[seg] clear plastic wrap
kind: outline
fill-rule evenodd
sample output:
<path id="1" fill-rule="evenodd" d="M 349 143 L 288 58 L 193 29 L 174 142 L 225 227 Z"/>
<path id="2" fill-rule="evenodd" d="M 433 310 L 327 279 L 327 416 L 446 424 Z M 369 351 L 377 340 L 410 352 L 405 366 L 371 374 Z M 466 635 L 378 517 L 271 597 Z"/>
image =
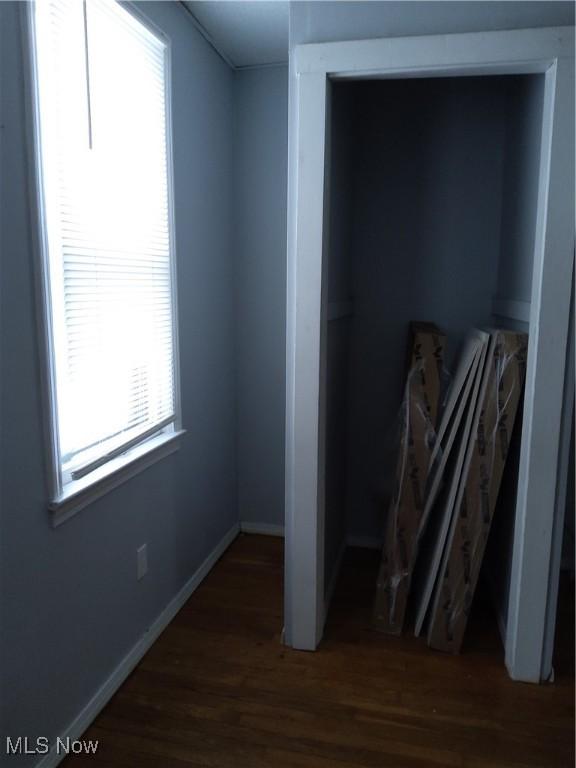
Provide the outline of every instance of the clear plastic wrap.
<path id="1" fill-rule="evenodd" d="M 525 375 L 527 342 L 526 334 L 498 330 L 492 332 L 493 342 L 486 364 L 485 379 L 477 405 L 477 411 L 461 477 L 456 504 L 438 578 L 428 630 L 428 642 L 432 647 L 442 650 L 456 652 L 460 650 L 480 570 L 508 452 L 510 437 L 518 409 Z"/>
<path id="2" fill-rule="evenodd" d="M 444 337 L 436 327 L 429 324 L 413 324 L 411 328 L 411 352 L 401 411 L 401 423 L 394 491 L 388 512 L 382 558 L 378 577 L 374 614 L 374 623 L 377 629 L 397 635 L 402 630 L 411 575 L 417 549 L 421 519 L 424 511 L 428 478 L 436 435 L 436 428 L 444 375 L 443 370 Z"/>

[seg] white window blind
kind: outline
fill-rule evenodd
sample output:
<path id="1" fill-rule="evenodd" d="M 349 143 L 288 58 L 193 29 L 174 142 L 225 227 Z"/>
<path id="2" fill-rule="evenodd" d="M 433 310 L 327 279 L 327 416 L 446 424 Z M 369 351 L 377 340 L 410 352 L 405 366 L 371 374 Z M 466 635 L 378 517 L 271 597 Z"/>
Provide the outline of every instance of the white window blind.
<path id="1" fill-rule="evenodd" d="M 166 43 L 114 0 L 40 0 L 35 5 L 34 24 L 43 206 L 49 277 L 50 310 L 61 482 L 77 479 L 163 429 L 170 429 L 175 420 L 175 364 L 171 240 L 167 159 L 166 80 Z"/>

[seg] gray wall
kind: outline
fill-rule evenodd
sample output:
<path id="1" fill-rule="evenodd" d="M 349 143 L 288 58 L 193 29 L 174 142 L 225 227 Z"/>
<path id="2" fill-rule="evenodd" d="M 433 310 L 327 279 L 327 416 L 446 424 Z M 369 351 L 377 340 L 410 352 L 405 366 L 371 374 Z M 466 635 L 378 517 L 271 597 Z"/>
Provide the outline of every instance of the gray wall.
<path id="1" fill-rule="evenodd" d="M 332 90 L 332 171 L 330 203 L 338 231 L 331 230 L 330 271 L 329 292 L 352 298 L 353 316 L 347 323 L 329 324 L 327 456 L 342 456 L 342 439 L 348 439 L 347 481 L 343 481 L 341 463 L 327 466 L 327 487 L 337 490 L 327 507 L 326 550 L 334 555 L 333 531 L 341 528 L 341 493 L 347 496 L 348 535 L 355 537 L 380 537 L 396 461 L 398 413 L 404 381 L 405 344 L 410 319 L 433 320 L 448 332 L 447 366 L 450 370 L 462 339 L 470 326 L 490 324 L 493 296 L 530 301 L 542 101 L 542 77 L 538 77 L 445 79 L 335 84 Z M 343 343 L 348 345 L 349 362 L 346 376 L 331 361 L 342 357 Z M 330 405 L 347 384 L 348 393 L 334 409 Z M 348 421 L 346 432 L 329 420 Z M 342 342 L 342 326 L 349 326 L 349 333 Z"/>
<path id="2" fill-rule="evenodd" d="M 531 296 L 539 169 L 544 87 L 544 76 L 517 79 L 514 87 L 508 87 L 506 96 L 507 108 L 506 118 L 502 221 L 497 292 L 498 298 L 531 303 Z M 508 471 L 504 474 L 482 573 L 491 586 L 496 611 L 501 625 L 506 626 L 509 602 L 519 460 L 522 434 L 521 425 L 517 423 L 511 441 L 511 447 L 507 462 Z M 494 317 L 497 324 L 510 329 L 529 333 L 529 324 L 505 317 Z"/>
<path id="3" fill-rule="evenodd" d="M 430 1 L 420 2 L 366 2 L 362 0 L 358 2 L 291 2 L 290 7 L 290 47 L 302 43 L 312 43 L 416 35 L 457 33 L 474 31 L 570 25 L 574 23 L 574 6 L 573 2 L 533 1 L 443 2 Z"/>
<path id="4" fill-rule="evenodd" d="M 142 10 L 172 37 L 175 183 L 183 421 L 188 431 L 179 452 L 161 461 L 53 530 L 47 513 L 46 470 L 43 452 L 36 318 L 38 308 L 33 291 L 33 256 L 30 249 L 21 38 L 18 17 L 25 4 L 0 3 L 2 98 L 1 197 L 1 429 L 0 562 L 2 734 L 55 736 L 74 718 L 237 519 L 235 440 L 235 357 L 234 292 L 231 247 L 233 74 L 198 34 L 177 5 L 147 2 Z M 136 547 L 148 542 L 149 572 L 141 582 L 136 581 Z M 33 758 L 12 759 L 11 764 L 33 764 Z"/>
<path id="5" fill-rule="evenodd" d="M 521 78 L 514 87 L 510 87 L 507 96 L 507 114 L 501 242 L 501 257 L 498 278 L 498 292 L 499 298 L 530 302 L 531 298 L 534 240 L 535 236 L 537 201 L 544 88 L 544 75 L 527 78 Z"/>
<path id="6" fill-rule="evenodd" d="M 328 270 L 328 311 L 326 392 L 325 475 L 326 479 L 325 496 L 326 504 L 324 568 L 324 585 L 327 598 L 337 576 L 338 561 L 346 539 L 346 509 L 349 382 L 349 345 L 352 316 L 350 312 L 352 291 L 351 270 L 351 246 L 352 226 L 350 190 L 353 176 L 353 149 L 350 135 L 353 118 L 353 102 L 347 89 L 333 88 L 330 128 L 328 132 L 329 172 Z"/>
<path id="7" fill-rule="evenodd" d="M 575 476 L 574 472 L 570 471 L 568 481 L 562 549 L 562 568 L 571 571 L 574 575 L 575 567 L 576 527 L 576 505 L 575 482 Z M 575 433 L 573 424 L 571 433 L 569 467 L 574 468 L 576 463 L 575 458 Z"/>
<path id="8" fill-rule="evenodd" d="M 380 536 L 394 468 L 398 412 L 404 383 L 407 331 L 410 320 L 434 321 L 446 331 L 449 369 L 468 328 L 490 322 L 491 300 L 496 291 L 499 258 L 505 123 L 505 82 L 499 78 L 458 78 L 454 79 L 375 81 L 347 86 L 355 95 L 352 135 L 354 178 L 351 186 L 353 315 L 351 327 L 348 500 L 348 530 L 352 536 Z"/>
<path id="9" fill-rule="evenodd" d="M 238 490 L 239 517 L 241 521 L 284 526 L 284 458 L 286 235 L 288 70 L 283 66 L 235 72 L 234 85 L 235 128 L 234 133 L 234 233 L 232 248 L 236 279 L 237 370 L 238 374 L 237 408 Z"/>

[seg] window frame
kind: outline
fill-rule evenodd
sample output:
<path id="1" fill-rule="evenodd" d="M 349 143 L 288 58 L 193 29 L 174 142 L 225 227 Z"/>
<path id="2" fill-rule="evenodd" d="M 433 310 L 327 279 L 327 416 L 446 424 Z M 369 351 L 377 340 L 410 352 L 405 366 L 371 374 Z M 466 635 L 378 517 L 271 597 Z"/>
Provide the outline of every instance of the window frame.
<path id="1" fill-rule="evenodd" d="M 28 182 L 31 244 L 33 249 L 39 347 L 39 361 L 42 395 L 42 414 L 45 452 L 47 459 L 47 497 L 53 525 L 58 525 L 114 488 L 179 449 L 181 440 L 186 431 L 182 426 L 178 308 L 176 234 L 174 195 L 171 38 L 155 24 L 132 2 L 119 3 L 123 10 L 129 13 L 163 44 L 164 50 L 164 76 L 168 213 L 172 324 L 174 395 L 174 422 L 154 435 L 147 437 L 124 453 L 111 459 L 82 478 L 63 483 L 59 439 L 59 427 L 52 317 L 52 300 L 46 212 L 44 193 L 39 102 L 39 89 L 35 37 L 35 1 L 21 4 L 26 111 L 25 118 L 27 136 Z"/>

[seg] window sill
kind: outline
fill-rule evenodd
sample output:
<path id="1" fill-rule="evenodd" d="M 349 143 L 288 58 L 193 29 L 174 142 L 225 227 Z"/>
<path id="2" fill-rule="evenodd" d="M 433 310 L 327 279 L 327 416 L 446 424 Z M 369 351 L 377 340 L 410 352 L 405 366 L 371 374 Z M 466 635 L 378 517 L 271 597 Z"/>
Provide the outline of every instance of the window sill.
<path id="1" fill-rule="evenodd" d="M 52 523 L 55 528 L 85 507 L 157 462 L 178 450 L 180 442 L 186 430 L 180 430 L 167 434 L 163 434 L 151 439 L 93 471 L 90 475 L 78 480 L 70 482 L 59 496 L 50 503 L 49 509 L 52 514 Z"/>

